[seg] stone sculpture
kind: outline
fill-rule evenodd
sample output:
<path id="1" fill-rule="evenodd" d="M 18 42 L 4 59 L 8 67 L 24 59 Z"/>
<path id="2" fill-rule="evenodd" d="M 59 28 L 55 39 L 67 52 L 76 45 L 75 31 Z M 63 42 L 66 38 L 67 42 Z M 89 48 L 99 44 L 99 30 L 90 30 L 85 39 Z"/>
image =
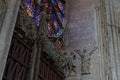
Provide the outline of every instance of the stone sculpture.
<path id="1" fill-rule="evenodd" d="M 77 53 L 77 55 L 78 53 L 81 58 L 82 63 L 81 66 L 81 73 L 82 75 L 89 74 L 90 74 L 89 67 L 90 69 L 90 57 L 94 52 L 97 48 L 98 50 L 98 47 L 94 47 L 91 51 L 87 51 L 87 49 L 83 49 L 82 53 L 80 50 L 80 49 L 73 50 Z"/>

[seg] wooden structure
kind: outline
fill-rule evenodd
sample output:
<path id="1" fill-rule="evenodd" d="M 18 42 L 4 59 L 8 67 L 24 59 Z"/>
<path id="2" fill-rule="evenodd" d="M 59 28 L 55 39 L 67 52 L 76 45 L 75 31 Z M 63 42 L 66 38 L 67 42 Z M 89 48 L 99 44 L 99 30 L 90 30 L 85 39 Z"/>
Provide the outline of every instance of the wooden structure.
<path id="1" fill-rule="evenodd" d="M 30 39 L 26 39 L 24 35 L 22 34 L 21 33 L 19 29 L 18 29 L 14 31 L 14 33 L 11 44 L 8 57 L 6 65 L 4 74 L 3 79 L 4 80 L 27 80 L 29 75 L 30 69 L 30 64 L 29 66 L 31 59 L 31 55 L 33 43 L 32 42 Z M 46 53 L 43 53 L 43 56 L 42 54 L 40 62 L 39 66 L 40 65 L 39 69 L 38 80 L 64 80 L 64 76 L 60 74 L 57 70 L 55 70 L 54 66 L 52 64 L 54 63 L 53 59 L 49 57 Z"/>
<path id="2" fill-rule="evenodd" d="M 56 70 L 55 66 L 53 66 L 53 62 L 55 62 L 45 53 L 44 53 L 41 58 L 40 63 L 39 72 L 38 76 L 38 80 L 64 80 L 64 76 L 63 75 L 59 73 L 60 72 Z"/>
<path id="3" fill-rule="evenodd" d="M 31 58 L 32 46 L 32 42 L 30 40 L 26 39 L 25 40 L 25 36 L 21 35 L 19 31 L 14 31 L 14 33 L 11 44 L 9 52 L 7 61 L 4 73 L 3 80 L 27 80 L 27 78 L 29 71 L 30 67 L 29 66 Z"/>
<path id="4" fill-rule="evenodd" d="M 31 63 L 33 59 L 36 59 L 34 58 L 33 57 L 34 53 L 33 52 L 33 48 L 34 50 L 33 46 L 35 43 L 31 36 L 34 36 L 34 32 L 32 33 L 30 33 L 34 26 L 33 26 L 31 21 L 30 20 L 24 12 L 25 11 L 20 11 L 18 15 L 19 16 L 17 20 L 15 30 L 14 28 L 14 33 L 12 38 L 11 45 L 10 47 L 8 56 L 5 69 L 4 72 L 3 79 L 1 80 L 29 80 L 29 79 L 31 72 L 32 65 L 31 64 L 33 63 Z M 41 56 L 39 64 L 36 64 L 39 65 L 39 71 L 37 75 L 37 77 L 38 75 L 37 80 L 64 80 L 64 75 L 60 74 L 60 72 L 54 68 L 56 67 L 54 66 L 53 65 L 54 62 L 53 59 L 49 57 L 49 61 L 48 59 L 48 55 L 43 55 L 45 53 L 41 52 L 42 54 L 44 57 Z M 36 77 L 36 76 L 32 75 L 35 77 Z M 34 60 L 35 61 L 38 59 Z M 26 21 L 27 19 L 27 23 Z M 37 54 L 39 54 L 38 52 Z M 34 66 L 36 67 L 36 65 Z M 36 80 L 36 78 L 34 79 Z"/>

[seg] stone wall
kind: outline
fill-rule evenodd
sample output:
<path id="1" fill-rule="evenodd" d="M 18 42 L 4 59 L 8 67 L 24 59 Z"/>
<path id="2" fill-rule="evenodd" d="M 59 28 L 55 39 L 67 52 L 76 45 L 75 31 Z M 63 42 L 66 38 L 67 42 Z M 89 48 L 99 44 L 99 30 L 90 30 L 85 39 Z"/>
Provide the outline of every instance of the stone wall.
<path id="1" fill-rule="evenodd" d="M 118 0 L 106 0 L 105 4 L 106 6 L 105 5 L 106 9 L 106 16 L 107 20 L 106 20 L 107 22 L 106 23 L 107 27 L 106 25 L 108 32 L 108 45 L 109 43 L 108 47 L 109 53 L 106 54 L 109 54 L 110 58 L 109 57 L 110 67 L 108 67 L 112 69 L 110 70 L 111 72 L 111 79 L 109 80 L 120 80 L 120 45 L 119 47 L 120 43 L 120 35 L 119 37 L 120 31 L 119 33 L 120 27 L 120 16 L 119 18 L 120 14 L 120 8 L 119 4 L 120 6 L 120 1 Z M 109 74 L 110 74 L 110 73 L 107 73 Z"/>
<path id="2" fill-rule="evenodd" d="M 120 78 L 120 45 L 120 35 L 119 37 L 120 31 L 120 16 L 120 6 L 119 8 L 120 1 L 118 0 L 79 0 L 73 1 L 75 0 L 69 0 L 69 10 L 68 8 L 69 14 L 69 23 L 67 26 L 65 34 L 66 49 L 70 47 L 74 48 L 72 49 L 76 49 L 77 48 L 83 50 L 81 49 L 86 48 L 88 51 L 95 46 L 99 47 L 98 48 L 91 57 L 90 74 L 81 76 L 80 79 L 77 79 L 77 77 L 71 77 L 66 79 L 69 80 L 110 80 L 119 80 Z M 80 68 L 81 63 L 76 63 L 76 66 Z M 78 74 L 80 71 L 81 70 L 78 70 Z"/>
<path id="3" fill-rule="evenodd" d="M 7 1 L 5 0 L 0 0 L 0 18 L 1 16 L 0 23 L 0 30 L 1 32 L 1 27 L 4 20 L 5 15 L 7 7 Z"/>
<path id="4" fill-rule="evenodd" d="M 119 25 L 120 25 L 119 23 L 120 19 L 119 15 L 120 17 L 120 11 L 119 13 L 120 7 L 119 8 L 120 1 L 118 0 L 107 0 L 103 1 L 105 0 L 98 1 L 100 0 L 96 0 L 96 9 L 97 15 L 96 13 L 97 24 L 97 28 L 96 30 L 98 35 L 97 40 L 98 38 L 97 43 L 98 44 L 100 49 L 99 49 L 98 53 L 99 52 L 101 56 L 101 61 L 99 61 L 103 64 L 100 65 L 101 69 L 100 67 L 101 73 L 101 79 L 104 80 L 118 80 L 120 79 L 119 74 L 120 76 L 120 64 L 119 59 L 120 61 L 119 54 L 120 54 L 119 47 L 120 49 L 119 43 L 120 45 L 119 37 L 120 39 L 119 34 L 119 28 L 120 30 Z"/>
<path id="5" fill-rule="evenodd" d="M 0 50 L 0 64 L 1 62 L 0 67 L 0 80 L 2 80 L 2 78 L 6 62 L 8 54 L 10 44 L 14 28 L 16 20 L 19 7 L 20 1 L 21 0 L 18 1 L 14 0 L 0 0 L 0 47 L 1 45 Z M 4 3 L 7 3 L 9 1 L 9 4 L 5 5 L 7 4 L 4 5 Z"/>
<path id="6" fill-rule="evenodd" d="M 68 13 L 69 20 L 68 20 L 69 22 L 66 28 L 65 35 L 65 44 L 66 42 L 65 46 L 67 50 L 69 47 L 73 49 L 73 50 L 78 49 L 82 52 L 83 49 L 87 49 L 88 52 L 90 52 L 93 48 L 97 46 L 96 43 L 97 40 L 96 35 L 97 37 L 96 30 L 96 12 L 94 0 L 69 0 L 68 3 L 69 9 L 68 7 L 68 11 L 69 15 Z M 99 66 L 98 57 L 99 57 L 97 52 L 95 51 L 91 57 L 90 74 L 82 75 L 81 77 L 81 59 L 79 58 L 74 61 L 74 65 L 76 66 L 76 71 L 77 71 L 75 76 L 71 76 L 68 78 L 65 79 L 68 80 L 99 80 Z M 80 57 L 79 54 L 78 57 Z"/>
<path id="7" fill-rule="evenodd" d="M 67 43 L 66 46 L 67 47 L 71 46 L 75 48 L 88 48 L 88 46 L 94 45 L 95 41 L 94 32 L 95 34 L 95 22 L 94 24 L 95 18 L 95 13 L 93 0 L 79 0 L 73 1 L 75 0 L 70 0 L 68 1 L 69 7 L 69 23 L 66 28 L 66 30 L 67 30 L 65 34 L 69 34 L 68 35 L 64 37 L 68 39 L 64 39 L 67 41 L 69 40 L 68 44 L 67 42 L 65 43 Z"/>

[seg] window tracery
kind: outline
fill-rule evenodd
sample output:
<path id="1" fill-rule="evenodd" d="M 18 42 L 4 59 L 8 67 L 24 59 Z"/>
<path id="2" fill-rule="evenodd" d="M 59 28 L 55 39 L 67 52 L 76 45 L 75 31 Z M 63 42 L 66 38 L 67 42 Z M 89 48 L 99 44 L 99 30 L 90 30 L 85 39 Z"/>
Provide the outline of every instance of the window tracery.
<path id="1" fill-rule="evenodd" d="M 47 27 L 48 25 L 47 37 L 55 44 L 57 44 L 58 50 L 58 51 L 62 51 L 60 50 L 59 49 L 62 49 L 63 43 L 62 41 L 58 41 L 59 40 L 58 38 L 64 39 L 63 38 L 63 32 L 65 27 L 63 26 L 65 23 L 65 0 L 24 0 L 22 1 L 23 5 L 23 6 L 28 15 L 31 17 L 36 27 L 40 27 L 42 12 L 44 11 L 48 14 L 45 16 L 49 17 L 46 19 Z M 57 43 L 59 42 L 59 44 Z M 61 45 L 62 43 L 62 47 Z"/>

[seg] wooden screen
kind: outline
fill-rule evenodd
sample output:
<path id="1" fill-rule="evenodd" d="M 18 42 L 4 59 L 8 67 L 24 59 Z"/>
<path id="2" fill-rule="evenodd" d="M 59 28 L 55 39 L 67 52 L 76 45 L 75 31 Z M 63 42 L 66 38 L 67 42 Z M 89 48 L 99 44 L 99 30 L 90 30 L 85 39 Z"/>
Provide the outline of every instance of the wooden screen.
<path id="1" fill-rule="evenodd" d="M 21 34 L 19 30 L 15 31 L 14 30 L 14 34 L 11 42 L 11 46 L 10 47 L 8 56 L 5 69 L 4 73 L 3 80 L 27 80 L 27 78 L 29 71 L 29 65 L 31 57 L 32 45 L 31 41 L 26 39 L 24 35 Z"/>
<path id="2" fill-rule="evenodd" d="M 38 76 L 38 80 L 64 80 L 64 75 L 60 74 L 59 71 L 58 72 L 52 64 L 50 64 L 50 59 L 46 59 L 46 58 L 42 56 L 40 62 L 39 72 Z"/>

